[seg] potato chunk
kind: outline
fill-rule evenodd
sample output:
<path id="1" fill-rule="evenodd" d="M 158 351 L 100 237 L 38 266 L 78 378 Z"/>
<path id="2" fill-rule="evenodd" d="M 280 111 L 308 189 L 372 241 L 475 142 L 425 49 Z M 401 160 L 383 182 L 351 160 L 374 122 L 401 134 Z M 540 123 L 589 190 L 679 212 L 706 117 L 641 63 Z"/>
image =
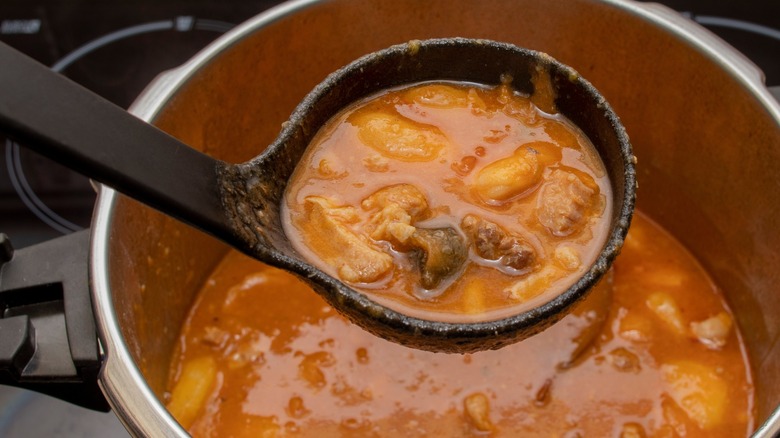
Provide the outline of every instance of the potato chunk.
<path id="1" fill-rule="evenodd" d="M 493 162 L 482 168 L 477 174 L 473 186 L 474 190 L 483 201 L 490 203 L 500 203 L 522 194 L 536 185 L 541 180 L 542 170 L 538 157 L 539 152 L 532 148 L 523 145 L 510 156 Z"/>
<path id="2" fill-rule="evenodd" d="M 306 229 L 309 239 L 310 246 L 327 264 L 336 268 L 339 276 L 342 280 L 355 283 L 360 282 L 368 283 L 376 281 L 390 272 L 393 267 L 393 258 L 388 254 L 375 248 L 368 242 L 351 231 L 347 224 L 351 221 L 355 210 L 350 207 L 337 207 L 329 199 L 315 196 L 310 196 L 305 199 L 304 211 L 306 216 Z"/>
<path id="3" fill-rule="evenodd" d="M 618 334 L 623 338 L 635 342 L 648 342 L 652 340 L 654 331 L 653 328 L 653 322 L 641 312 L 635 311 L 629 311 L 625 307 L 619 310 L 619 321 Z"/>
<path id="4" fill-rule="evenodd" d="M 573 172 L 562 170 L 556 170 L 551 173 L 549 180 L 542 189 L 538 197 L 537 215 L 539 222 L 549 230 L 554 236 L 568 236 L 579 230 L 587 219 L 587 215 L 595 208 L 598 193 L 596 184 L 591 180 L 587 183 L 578 175 Z"/>
<path id="5" fill-rule="evenodd" d="M 678 335 L 685 335 L 686 329 L 684 320 L 682 313 L 673 296 L 665 292 L 654 292 L 647 297 L 646 304 L 663 323 L 669 329 L 674 333 Z"/>
<path id="6" fill-rule="evenodd" d="M 216 380 L 217 370 L 216 360 L 209 356 L 205 356 L 185 362 L 180 378 L 172 390 L 170 400 L 167 406 L 168 410 L 185 429 L 190 427 L 197 417 L 209 394 Z"/>
<path id="7" fill-rule="evenodd" d="M 539 295 L 548 290 L 559 274 L 559 271 L 553 267 L 548 266 L 538 271 L 532 272 L 509 286 L 505 291 L 510 297 L 518 301 L 527 301 Z"/>
<path id="8" fill-rule="evenodd" d="M 467 396 L 464 400 L 464 409 L 467 417 L 476 429 L 483 432 L 488 432 L 493 430 L 494 426 L 490 418 L 490 407 L 488 398 L 483 393 L 479 392 Z"/>
<path id="9" fill-rule="evenodd" d="M 478 314 L 484 312 L 486 308 L 486 297 L 485 297 L 487 288 L 483 280 L 477 279 L 471 279 L 466 285 L 464 289 L 462 301 L 463 303 L 463 312 L 469 314 Z"/>
<path id="10" fill-rule="evenodd" d="M 240 429 L 236 434 L 220 432 L 227 436 L 239 438 L 247 437 L 258 438 L 275 438 L 284 434 L 282 428 L 278 423 L 278 420 L 276 416 L 269 416 L 247 415 L 245 424 L 241 425 Z"/>
<path id="11" fill-rule="evenodd" d="M 562 160 L 563 154 L 562 149 L 559 145 L 545 141 L 533 141 L 535 142 L 526 143 L 524 146 L 537 153 L 537 157 L 540 163 L 544 166 L 551 166 L 558 163 Z"/>
<path id="12" fill-rule="evenodd" d="M 436 158 L 440 152 L 448 147 L 449 140 L 439 129 L 433 126 L 421 124 L 394 114 L 378 112 L 360 112 L 350 118 L 350 122 L 358 127 L 358 136 L 361 141 L 387 158 L 410 162 L 430 161 Z"/>
<path id="13" fill-rule="evenodd" d="M 576 271 L 582 264 L 580 256 L 577 250 L 571 246 L 561 245 L 554 250 L 554 256 L 555 260 L 560 266 L 569 271 Z"/>
<path id="14" fill-rule="evenodd" d="M 663 365 L 662 369 L 664 378 L 668 385 L 669 394 L 678 406 L 683 409 L 690 419 L 694 421 L 700 428 L 706 430 L 715 426 L 721 422 L 728 403 L 728 387 L 723 378 L 718 375 L 714 369 L 700 363 L 689 361 L 681 361 L 676 363 Z"/>
<path id="15" fill-rule="evenodd" d="M 457 88 L 443 84 L 431 84 L 412 88 L 404 93 L 404 98 L 421 105 L 439 108 L 448 108 L 465 107 L 470 103 L 467 89 Z"/>

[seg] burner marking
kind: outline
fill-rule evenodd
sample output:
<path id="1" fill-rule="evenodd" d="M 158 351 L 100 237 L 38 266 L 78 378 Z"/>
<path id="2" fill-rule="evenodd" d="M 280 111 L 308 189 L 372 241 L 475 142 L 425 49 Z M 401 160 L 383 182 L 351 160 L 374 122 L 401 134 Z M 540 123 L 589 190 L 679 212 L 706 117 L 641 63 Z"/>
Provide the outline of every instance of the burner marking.
<path id="1" fill-rule="evenodd" d="M 692 18 L 697 22 L 703 25 L 731 28 L 754 33 L 778 40 L 780 40 L 780 30 L 754 23 L 730 18 L 711 16 L 701 16 L 697 15 Z"/>
<path id="2" fill-rule="evenodd" d="M 193 26 L 194 20 L 193 16 L 177 16 L 175 19 L 175 27 L 177 31 L 183 32 L 191 30 Z"/>
<path id="3" fill-rule="evenodd" d="M 67 220 L 49 208 L 34 192 L 23 172 L 20 156 L 20 149 L 19 145 L 7 139 L 6 144 L 6 160 L 10 178 L 12 185 L 24 204 L 42 221 L 59 232 L 65 234 L 83 229 L 82 227 Z"/>
<path id="4" fill-rule="evenodd" d="M 217 20 L 203 19 L 198 19 L 195 24 L 195 28 L 201 30 L 220 32 L 226 32 L 232 29 L 236 24 Z"/>
<path id="5" fill-rule="evenodd" d="M 56 72 L 61 72 L 76 60 L 101 47 L 121 39 L 144 33 L 176 29 L 178 31 L 192 30 L 194 24 L 196 29 L 223 33 L 232 28 L 233 24 L 215 20 L 196 20 L 191 16 L 179 16 L 174 20 L 151 22 L 122 29 L 105 35 L 81 46 L 54 64 L 51 69 Z M 66 234 L 83 229 L 82 227 L 67 220 L 48 207 L 35 193 L 25 176 L 21 161 L 20 145 L 7 139 L 6 144 L 6 164 L 12 185 L 24 204 L 42 221 L 59 232 Z M 3 20 L 2 25 L 6 27 L 7 20 Z"/>
<path id="6" fill-rule="evenodd" d="M 0 22 L 0 34 L 35 34 L 39 32 L 41 27 L 41 19 L 7 19 Z"/>
<path id="7" fill-rule="evenodd" d="M 152 22 L 134 26 L 119 30 L 96 39 L 78 48 L 56 63 L 52 66 L 52 70 L 59 72 L 83 56 L 101 47 L 121 39 L 144 33 L 167 30 L 173 29 L 174 24 L 172 20 L 164 20 L 166 21 Z"/>

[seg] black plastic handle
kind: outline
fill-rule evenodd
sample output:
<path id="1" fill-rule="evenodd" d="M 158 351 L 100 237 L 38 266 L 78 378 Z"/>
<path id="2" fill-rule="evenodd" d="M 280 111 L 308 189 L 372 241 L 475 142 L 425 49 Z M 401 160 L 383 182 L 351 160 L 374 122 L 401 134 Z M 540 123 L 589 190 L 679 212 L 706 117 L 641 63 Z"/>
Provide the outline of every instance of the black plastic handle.
<path id="1" fill-rule="evenodd" d="M 229 242 L 234 242 L 235 238 L 222 206 L 217 183 L 217 168 L 220 162 L 182 143 L 171 136 L 135 117 L 119 107 L 0 42 L 0 130 L 20 144 L 168 214 L 186 222 Z"/>
<path id="2" fill-rule="evenodd" d="M 4 234 L 0 234 L 0 335 L 0 383 L 38 391 L 93 410 L 108 411 L 109 406 L 98 386 L 97 379 L 101 363 L 98 341 L 90 298 L 88 273 L 89 229 L 13 252 L 10 242 Z"/>

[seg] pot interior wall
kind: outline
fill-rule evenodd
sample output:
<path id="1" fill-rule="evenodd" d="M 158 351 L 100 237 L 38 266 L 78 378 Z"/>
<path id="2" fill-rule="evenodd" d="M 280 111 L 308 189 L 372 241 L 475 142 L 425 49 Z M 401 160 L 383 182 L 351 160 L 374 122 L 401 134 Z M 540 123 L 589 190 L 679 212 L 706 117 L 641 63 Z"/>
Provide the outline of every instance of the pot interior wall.
<path id="1" fill-rule="evenodd" d="M 774 364 L 779 362 L 780 303 L 774 286 L 780 282 L 780 235 L 775 218 L 780 217 L 780 189 L 775 163 L 780 162 L 780 127 L 754 96 L 703 53 L 622 6 L 586 0 L 491 0 L 482 2 L 446 0 L 394 0 L 332 1 L 314 3 L 264 26 L 226 49 L 185 83 L 181 90 L 163 107 L 155 122 L 169 133 L 218 158 L 239 163 L 256 155 L 277 135 L 280 126 L 303 96 L 330 72 L 368 52 L 413 39 L 458 36 L 495 39 L 546 52 L 577 69 L 603 93 L 624 122 L 639 160 L 639 207 L 678 237 L 699 259 L 725 291 L 747 341 L 757 383 L 759 421 L 763 421 L 780 402 L 780 373 Z M 127 199 L 117 203 L 112 236 L 112 290 L 128 346 L 157 396 L 163 393 L 168 361 L 194 293 L 227 248 L 208 237 Z"/>

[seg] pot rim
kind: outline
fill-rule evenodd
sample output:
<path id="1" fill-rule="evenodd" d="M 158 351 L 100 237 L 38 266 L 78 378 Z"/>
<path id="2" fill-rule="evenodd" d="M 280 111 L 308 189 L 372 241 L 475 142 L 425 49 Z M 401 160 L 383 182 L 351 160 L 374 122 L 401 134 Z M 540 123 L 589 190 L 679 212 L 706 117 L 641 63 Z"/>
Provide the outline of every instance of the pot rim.
<path id="1" fill-rule="evenodd" d="M 90 269 L 93 308 L 96 320 L 103 362 L 99 378 L 99 384 L 113 410 L 130 434 L 137 436 L 188 437 L 187 433 L 168 412 L 146 382 L 140 370 L 135 363 L 122 333 L 112 300 L 109 273 L 109 255 L 110 235 L 118 193 L 108 187 L 96 183 L 98 194 L 91 230 Z M 780 105 L 766 88 L 762 71 L 743 55 L 711 32 L 663 5 L 642 3 L 629 0 L 597 0 L 603 3 L 651 23 L 668 32 L 714 61 L 729 73 L 753 95 L 776 121 L 780 128 Z M 299 11 L 328 0 L 293 0 L 267 10 L 232 29 L 217 39 L 180 67 L 161 74 L 145 89 L 128 110 L 143 120 L 151 122 L 167 102 L 199 71 L 217 56 L 256 31 Z M 752 435 L 759 438 L 770 438 L 780 431 L 780 407 Z"/>

